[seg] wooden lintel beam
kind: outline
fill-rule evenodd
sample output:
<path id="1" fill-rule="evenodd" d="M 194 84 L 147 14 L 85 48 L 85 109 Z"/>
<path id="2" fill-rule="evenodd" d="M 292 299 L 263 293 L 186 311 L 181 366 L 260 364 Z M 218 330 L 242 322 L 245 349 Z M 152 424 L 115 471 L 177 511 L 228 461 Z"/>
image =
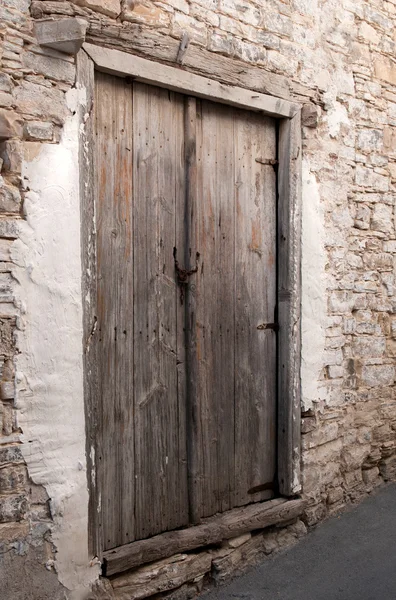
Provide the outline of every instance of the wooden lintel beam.
<path id="1" fill-rule="evenodd" d="M 300 108 L 298 104 L 279 98 L 235 86 L 226 85 L 218 81 L 211 79 L 177 68 L 165 65 L 117 50 L 102 47 L 86 43 L 82 46 L 94 62 L 97 69 L 104 72 L 122 77 L 129 77 L 143 83 L 149 83 L 178 92 L 230 105 L 263 113 L 274 117 L 287 118 L 292 118 Z"/>

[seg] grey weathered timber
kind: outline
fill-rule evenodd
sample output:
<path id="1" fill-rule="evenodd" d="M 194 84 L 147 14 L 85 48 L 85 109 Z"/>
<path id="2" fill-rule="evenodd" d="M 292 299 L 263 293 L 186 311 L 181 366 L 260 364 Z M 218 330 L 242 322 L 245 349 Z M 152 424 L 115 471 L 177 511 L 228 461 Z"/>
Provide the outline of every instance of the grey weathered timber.
<path id="1" fill-rule="evenodd" d="M 276 490 L 276 350 L 277 334 L 273 329 L 259 330 L 261 323 L 271 323 L 275 320 L 276 298 L 276 173 L 272 164 L 276 158 L 276 129 L 274 120 L 248 111 L 237 111 L 234 120 L 235 176 L 235 204 L 237 217 L 235 224 L 235 439 L 235 506 L 273 497 Z"/>
<path id="2" fill-rule="evenodd" d="M 233 121 L 235 109 L 202 100 L 197 107 L 197 177 L 199 193 L 195 221 L 197 245 L 200 256 L 199 267 L 196 279 L 197 309 L 196 321 L 197 341 L 197 350 L 195 358 L 197 365 L 198 416 L 201 432 L 194 449 L 199 470 L 194 496 L 200 504 L 199 513 L 201 518 L 232 508 L 234 491 L 234 377 L 235 349 L 234 345 L 235 279 L 235 193 L 234 170 Z"/>
<path id="3" fill-rule="evenodd" d="M 81 123 L 79 147 L 80 192 L 82 267 L 83 328 L 84 384 L 86 427 L 86 444 L 87 474 L 89 490 L 89 514 L 88 529 L 89 549 L 92 555 L 100 556 L 103 550 L 101 520 L 98 510 L 102 481 L 99 457 L 101 453 L 101 419 L 102 415 L 98 384 L 97 338 L 96 245 L 95 209 L 96 181 L 94 170 L 94 116 L 93 112 L 94 98 L 94 64 L 85 52 L 80 52 L 77 57 L 77 82 L 86 92 L 86 105 L 80 105 L 79 119 Z"/>
<path id="4" fill-rule="evenodd" d="M 290 77 L 270 72 L 261 67 L 249 64 L 239 59 L 221 55 L 194 44 L 190 44 L 183 58 L 183 68 L 214 80 L 220 81 L 231 86 L 237 86 L 291 101 L 313 101 L 318 104 L 322 103 L 320 93 Z M 149 29 L 129 23 L 127 30 L 121 25 L 90 22 L 87 34 L 87 42 L 103 46 L 117 47 L 125 52 L 125 47 L 130 52 L 152 60 L 172 64 L 176 63 L 181 40 L 172 38 L 153 28 Z"/>
<path id="5" fill-rule="evenodd" d="M 135 539 L 135 513 L 130 503 L 135 487 L 135 434 L 133 392 L 133 309 L 134 287 L 133 274 L 134 256 L 133 239 L 132 164 L 131 156 L 132 142 L 132 90 L 124 81 L 104 74 L 97 74 L 95 106 L 96 136 L 96 172 L 97 184 L 96 207 L 97 257 L 97 339 L 98 349 L 97 356 L 100 387 L 99 392 L 102 414 L 102 444 L 100 460 L 105 466 L 102 471 L 101 491 L 102 521 L 104 548 L 111 548 Z"/>
<path id="6" fill-rule="evenodd" d="M 184 525 L 188 522 L 187 507 L 185 408 L 185 397 L 178 383 L 178 350 L 184 343 L 183 329 L 178 328 L 178 312 L 184 309 L 180 301 L 180 292 L 175 277 L 174 248 L 179 246 L 179 251 L 183 257 L 182 237 L 184 197 L 184 153 L 183 140 L 184 118 L 184 98 L 161 88 L 135 83 L 133 87 L 133 120 L 134 136 L 132 156 L 133 174 L 134 220 L 133 233 L 134 255 L 134 349 L 133 380 L 135 413 L 134 432 L 136 441 L 135 492 L 136 537 L 140 539 Z M 123 502 L 131 504 L 126 494 Z"/>
<path id="7" fill-rule="evenodd" d="M 254 504 L 245 507 L 233 509 L 222 514 L 205 519 L 201 524 L 185 529 L 161 534 L 145 540 L 137 541 L 123 547 L 108 551 L 104 553 L 104 571 L 107 576 L 125 571 L 136 566 L 171 556 L 178 553 L 209 545 L 254 530 L 266 528 L 274 524 L 283 524 L 300 516 L 303 512 L 306 505 L 305 501 L 301 499 L 288 500 L 284 499 L 277 499 Z"/>
<path id="8" fill-rule="evenodd" d="M 82 19 L 72 17 L 60 20 L 52 21 L 47 20 L 34 22 L 34 33 L 37 40 L 40 45 L 52 48 L 62 52 L 74 55 L 77 54 L 85 40 L 85 35 L 88 23 Z"/>
<path id="9" fill-rule="evenodd" d="M 300 474 L 300 339 L 301 267 L 300 263 L 301 249 L 301 160 L 302 156 L 301 137 L 301 115 L 300 110 L 292 119 L 280 121 L 279 129 L 278 222 L 278 318 L 280 326 L 279 335 L 278 366 L 278 469 L 279 489 L 281 494 L 288 496 L 298 493 L 301 489 Z"/>
<path id="10" fill-rule="evenodd" d="M 196 281 L 198 272 L 193 272 L 191 276 L 191 283 L 185 286 L 185 318 L 184 325 L 185 329 L 186 367 L 186 405 L 187 427 L 187 465 L 188 487 L 189 517 L 190 522 L 195 523 L 199 521 L 201 514 L 200 510 L 201 500 L 199 493 L 200 471 L 200 462 L 195 449 L 202 435 L 199 409 L 198 368 L 196 357 L 198 349 L 197 312 L 197 292 Z M 185 229 L 184 262 L 185 268 L 190 271 L 200 268 L 197 243 L 196 219 L 199 194 L 197 175 L 197 99 L 192 97 L 185 97 L 185 128 L 184 135 L 186 179 L 185 202 Z"/>
<path id="11" fill-rule="evenodd" d="M 145 83 L 155 82 L 156 85 L 178 92 L 191 94 L 198 97 L 218 102 L 265 113 L 273 116 L 292 117 L 298 109 L 297 104 L 257 92 L 252 92 L 242 88 L 228 86 L 213 80 L 177 68 L 164 65 L 122 52 L 118 50 L 105 48 L 85 43 L 84 49 L 94 61 L 97 68 L 104 72 L 124 77 L 128 76 Z"/>
<path id="12" fill-rule="evenodd" d="M 132 572 L 120 576 L 112 580 L 112 586 L 116 600 L 139 600 L 159 593 L 168 591 L 179 587 L 187 581 L 191 581 L 198 577 L 202 577 L 206 573 L 210 572 L 212 560 L 212 554 L 207 552 L 196 554 L 179 554 L 169 559 L 163 560 L 153 564 L 145 566 Z"/>

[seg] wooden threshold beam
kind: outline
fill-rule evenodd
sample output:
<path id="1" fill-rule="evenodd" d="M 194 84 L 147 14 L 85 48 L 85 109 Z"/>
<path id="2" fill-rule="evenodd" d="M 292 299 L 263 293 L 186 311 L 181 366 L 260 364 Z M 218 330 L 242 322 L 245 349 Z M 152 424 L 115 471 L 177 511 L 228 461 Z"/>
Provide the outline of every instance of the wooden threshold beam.
<path id="1" fill-rule="evenodd" d="M 93 61 L 97 70 L 122 77 L 129 77 L 143 83 L 151 84 L 178 92 L 226 104 L 233 106 L 263 113 L 273 117 L 292 118 L 300 108 L 298 104 L 275 97 L 235 86 L 226 85 L 217 81 L 174 67 L 169 66 L 120 51 L 85 43 L 83 48 Z"/>
<path id="2" fill-rule="evenodd" d="M 282 498 L 273 500 L 233 509 L 224 513 L 203 520 L 201 524 L 184 529 L 163 533 L 147 539 L 133 542 L 112 550 L 108 550 L 103 553 L 103 575 L 110 576 L 128 570 L 146 563 L 169 557 L 180 552 L 184 552 L 232 538 L 254 530 L 263 529 L 272 525 L 281 525 L 300 516 L 303 512 L 307 501 L 300 499 L 289 500 Z"/>

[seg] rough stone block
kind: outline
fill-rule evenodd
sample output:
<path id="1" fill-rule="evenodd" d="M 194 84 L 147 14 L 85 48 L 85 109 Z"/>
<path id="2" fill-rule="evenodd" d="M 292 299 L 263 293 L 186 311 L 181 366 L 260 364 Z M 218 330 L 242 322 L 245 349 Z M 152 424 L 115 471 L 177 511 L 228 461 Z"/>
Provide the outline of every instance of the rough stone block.
<path id="1" fill-rule="evenodd" d="M 24 137 L 26 140 L 51 141 L 53 138 L 54 131 L 54 127 L 52 123 L 48 122 L 32 121 L 27 121 L 24 126 Z"/>
<path id="2" fill-rule="evenodd" d="M 362 474 L 364 483 L 367 485 L 372 485 L 376 483 L 379 483 L 379 471 L 378 467 L 374 467 L 370 469 L 363 470 Z"/>
<path id="3" fill-rule="evenodd" d="M 38 42 L 40 45 L 52 48 L 65 53 L 76 55 L 84 42 L 87 26 L 87 22 L 82 19 L 76 18 L 65 18 L 65 19 L 54 21 L 49 21 L 35 22 L 34 27 L 34 32 Z"/>
<path id="4" fill-rule="evenodd" d="M 385 176 L 377 173 L 372 169 L 359 165 L 356 168 L 356 184 L 360 186 L 365 187 L 371 188 L 376 191 L 387 192 L 389 188 L 389 179 Z"/>
<path id="5" fill-rule="evenodd" d="M 11 466 L 0 469 L 0 493 L 4 493 L 15 492 L 23 489 L 27 482 L 27 477 L 26 468 L 23 466 Z"/>
<path id="6" fill-rule="evenodd" d="M 382 149 L 383 141 L 383 133 L 381 130 L 373 129 L 363 129 L 358 131 L 357 136 L 356 143 L 356 147 L 360 150 L 367 152 L 372 152 L 377 151 Z"/>
<path id="7" fill-rule="evenodd" d="M 42 75 L 49 79 L 51 79 L 69 84 L 73 84 L 75 80 L 75 66 L 69 62 L 53 56 L 47 56 L 27 51 L 23 55 L 23 66 L 26 71 Z"/>
<path id="8" fill-rule="evenodd" d="M 386 386 L 393 385 L 395 380 L 395 366 L 386 364 L 384 365 L 366 365 L 362 367 L 362 371 L 361 378 L 362 384 L 369 387 Z"/>
<path id="9" fill-rule="evenodd" d="M 27 504 L 26 497 L 21 494 L 17 495 L 13 495 L 7 496 L 0 498 L 0 523 L 3 523 L 15 521 L 21 521 L 24 517 L 27 510 Z"/>
<path id="10" fill-rule="evenodd" d="M 23 156 L 22 155 L 22 144 L 20 140 L 7 140 L 0 145 L 0 155 L 3 161 L 3 169 L 9 172 L 19 174 L 21 173 Z"/>
<path id="11" fill-rule="evenodd" d="M 318 126 L 319 115 L 319 111 L 317 106 L 313 104 L 304 104 L 302 110 L 301 118 L 302 120 L 302 125 L 306 127 L 314 128 Z"/>
<path id="12" fill-rule="evenodd" d="M 19 213 L 21 205 L 21 198 L 19 190 L 15 187 L 3 184 L 5 183 L 1 181 L 0 177 L 0 213 Z"/>
<path id="13" fill-rule="evenodd" d="M 336 503 L 342 501 L 344 497 L 344 493 L 342 487 L 337 487 L 339 488 L 332 489 L 328 491 L 327 498 L 327 503 L 331 505 Z"/>
<path id="14" fill-rule="evenodd" d="M 0 399 L 3 400 L 12 400 L 14 397 L 15 393 L 15 389 L 14 382 L 10 381 L 4 381 L 0 382 Z"/>
<path id="15" fill-rule="evenodd" d="M 389 233 L 393 232 L 394 228 L 393 221 L 393 211 L 392 207 L 386 204 L 378 203 L 374 205 L 374 209 L 372 215 L 371 223 L 371 227 L 373 230 L 380 231 L 385 233 Z"/>
<path id="16" fill-rule="evenodd" d="M 370 358 L 383 356 L 385 352 L 386 348 L 386 341 L 384 337 L 362 336 L 353 338 L 353 351 L 355 356 L 360 357 L 368 357 Z"/>
<path id="17" fill-rule="evenodd" d="M 0 91 L 8 93 L 11 93 L 13 89 L 14 85 L 11 76 L 6 73 L 0 73 Z"/>
<path id="18" fill-rule="evenodd" d="M 122 13 L 122 20 L 133 22 L 154 27 L 167 27 L 170 23 L 170 13 L 164 10 L 159 6 L 155 5 L 151 2 L 144 0 L 141 2 L 137 2 L 130 0 L 126 5 Z"/>
<path id="19" fill-rule="evenodd" d="M 396 477 L 396 455 L 383 459 L 379 464 L 379 470 L 382 477 L 386 480 L 394 480 Z"/>
<path id="20" fill-rule="evenodd" d="M 0 140 L 6 140 L 12 138 L 18 138 L 22 136 L 22 123 L 21 119 L 14 111 L 2 109 L 0 107 Z"/>
<path id="21" fill-rule="evenodd" d="M 392 85 L 396 85 L 396 63 L 389 58 L 382 56 L 374 62 L 374 68 L 375 76 L 382 80 L 392 84 Z"/>
<path id="22" fill-rule="evenodd" d="M 64 97 L 64 93 L 60 90 L 52 87 L 48 88 L 42 85 L 38 85 L 29 81 L 24 81 L 17 89 L 15 93 L 15 98 L 17 109 L 22 113 L 44 120 L 51 120 L 55 123 L 62 125 L 69 113 Z M 20 135 L 22 137 L 22 129 Z"/>

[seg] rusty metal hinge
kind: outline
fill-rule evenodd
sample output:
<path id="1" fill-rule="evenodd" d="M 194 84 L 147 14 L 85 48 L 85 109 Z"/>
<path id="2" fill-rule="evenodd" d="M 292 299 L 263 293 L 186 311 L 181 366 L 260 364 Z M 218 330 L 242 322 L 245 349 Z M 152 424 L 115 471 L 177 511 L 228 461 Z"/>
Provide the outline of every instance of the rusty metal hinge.
<path id="1" fill-rule="evenodd" d="M 259 330 L 272 330 L 276 332 L 280 331 L 279 330 L 279 324 L 277 323 L 262 323 L 257 326 L 258 331 Z"/>

